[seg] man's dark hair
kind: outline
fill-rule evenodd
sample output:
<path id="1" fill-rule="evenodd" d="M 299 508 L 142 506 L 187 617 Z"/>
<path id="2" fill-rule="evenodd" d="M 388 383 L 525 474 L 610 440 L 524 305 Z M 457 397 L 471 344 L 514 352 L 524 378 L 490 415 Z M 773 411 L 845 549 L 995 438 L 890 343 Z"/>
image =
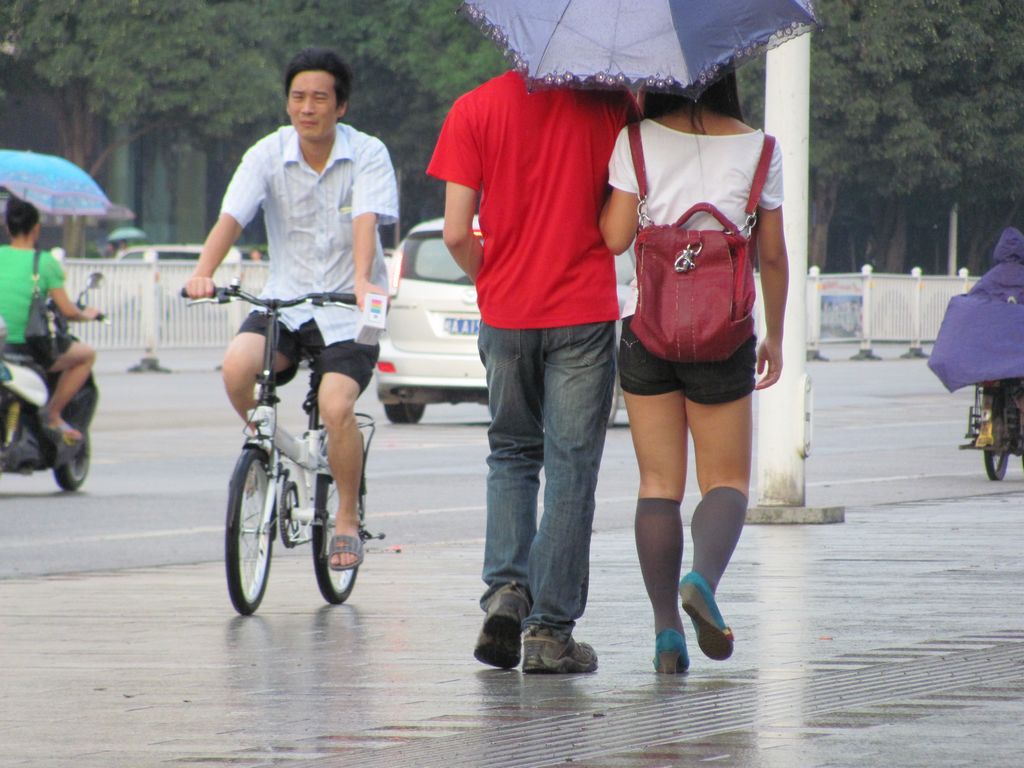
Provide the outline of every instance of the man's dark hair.
<path id="1" fill-rule="evenodd" d="M 12 237 L 29 234 L 38 223 L 40 218 L 38 209 L 30 203 L 19 198 L 11 196 L 7 201 L 6 214 L 6 225 L 9 232 Z"/>
<path id="2" fill-rule="evenodd" d="M 742 113 L 739 101 L 737 83 L 734 72 L 729 72 L 710 84 L 696 99 L 669 93 L 647 92 L 644 97 L 644 117 L 655 118 L 688 106 L 695 123 L 703 129 L 700 119 L 700 110 L 705 107 L 717 113 L 743 121 Z"/>
<path id="3" fill-rule="evenodd" d="M 330 49 L 312 47 L 299 52 L 288 64 L 285 73 L 285 96 L 289 96 L 291 84 L 295 77 L 302 72 L 309 71 L 326 71 L 334 77 L 336 99 L 339 106 L 347 103 L 350 95 L 352 76 L 351 69 L 340 56 Z"/>

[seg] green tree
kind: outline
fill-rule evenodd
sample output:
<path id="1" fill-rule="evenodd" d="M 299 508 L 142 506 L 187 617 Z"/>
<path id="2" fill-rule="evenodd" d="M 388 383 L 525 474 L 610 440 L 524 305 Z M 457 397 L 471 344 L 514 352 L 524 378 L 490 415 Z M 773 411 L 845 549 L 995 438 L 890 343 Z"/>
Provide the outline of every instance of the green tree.
<path id="1" fill-rule="evenodd" d="M 265 46 L 270 32 L 259 16 L 267 3 L 183 1 L 164 3 L 153 0 L 106 0 L 102 3 L 61 0 L 9 0 L 0 7 L 0 29 L 6 30 L 3 48 L 5 63 L 3 80 L 8 90 L 26 95 L 48 111 L 58 128 L 62 154 L 94 175 L 101 172 L 116 148 L 155 131 L 199 141 L 226 136 L 261 117 L 277 88 L 277 65 L 268 61 Z M 80 252 L 81 226 L 67 231 L 65 246 L 70 254 Z"/>
<path id="2" fill-rule="evenodd" d="M 506 67 L 495 46 L 454 13 L 458 0 L 177 0 L 165 4 L 155 0 L 8 0 L 0 5 L 0 88 L 49 112 L 59 131 L 62 155 L 100 176 L 115 149 L 152 132 L 205 149 L 221 176 L 227 176 L 252 140 L 285 121 L 280 77 L 283 64 L 298 50 L 314 43 L 339 50 L 354 68 L 355 83 L 347 121 L 385 141 L 401 178 L 404 227 L 442 211 L 442 186 L 423 174 L 442 121 L 453 99 Z M 824 28 L 812 40 L 811 159 L 811 264 L 854 269 L 866 260 L 887 271 L 903 271 L 927 255 L 935 266 L 944 250 L 946 217 L 953 204 L 959 204 L 964 262 L 979 272 L 1000 230 L 1020 215 L 1024 172 L 1024 133 L 1018 116 L 1024 99 L 1024 4 L 1016 0 L 816 0 Z M 763 67 L 755 63 L 741 70 L 745 106 L 756 120 L 763 104 Z"/>
<path id="3" fill-rule="evenodd" d="M 996 0 L 819 0 L 817 6 L 824 29 L 812 42 L 811 194 L 813 209 L 810 262 L 824 267 L 832 223 L 841 222 L 847 233 L 846 248 L 886 271 L 906 271 L 909 243 L 945 237 L 946 214 L 954 202 L 971 199 L 982 204 L 968 209 L 963 232 L 969 243 L 990 242 L 986 229 L 994 219 L 1006 220 L 1018 207 L 1024 159 L 1008 156 L 1007 148 L 1020 148 L 1019 105 L 1024 99 L 1024 5 Z M 919 245 L 912 258 L 920 258 Z"/>
<path id="4" fill-rule="evenodd" d="M 6 42 L 14 67 L 33 76 L 26 86 L 44 90 L 38 95 L 57 121 L 64 155 L 93 174 L 101 170 L 115 147 L 152 131 L 183 132 L 202 138 L 226 136 L 261 115 L 271 94 L 277 94 L 277 64 L 268 60 L 264 48 L 269 33 L 259 17 L 262 3 L 183 0 L 167 3 L 143 0 L 106 0 L 102 3 L 69 2 L 65 0 L 13 0 L 0 8 L 0 27 L 8 30 Z M 130 134 L 114 139 L 106 126 L 127 126 Z"/>
<path id="5" fill-rule="evenodd" d="M 453 0 L 256 0 L 174 0 L 106 0 L 102 3 L 67 0 L 10 0 L 0 6 L 0 89 L 35 100 L 48 111 L 59 131 L 62 155 L 100 177 L 116 149 L 154 132 L 205 150 L 223 177 L 228 175 L 253 140 L 286 121 L 280 74 L 286 61 L 304 46 L 321 45 L 338 50 L 354 69 L 355 83 L 346 121 L 386 142 L 402 183 L 403 225 L 441 213 L 442 186 L 423 174 L 442 121 L 454 98 L 505 68 L 498 50 L 467 22 L 455 16 Z M 79 251 L 73 238 L 64 245 L 71 254 Z"/>

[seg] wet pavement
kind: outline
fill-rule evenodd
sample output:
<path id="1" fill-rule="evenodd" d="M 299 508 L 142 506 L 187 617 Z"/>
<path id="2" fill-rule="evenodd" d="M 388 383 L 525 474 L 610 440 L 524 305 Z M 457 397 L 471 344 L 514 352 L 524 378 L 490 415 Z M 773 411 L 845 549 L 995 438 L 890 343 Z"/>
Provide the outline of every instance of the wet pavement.
<path id="1" fill-rule="evenodd" d="M 237 617 L 227 599 L 222 565 L 208 563 L 0 581 L 0 765 L 93 768 L 117 766 L 581 766 L 631 768 L 717 764 L 733 766 L 1018 766 L 1024 763 L 1024 563 L 1024 493 L 847 509 L 842 524 L 814 526 L 748 526 L 718 593 L 720 605 L 737 638 L 735 654 L 725 663 L 705 659 L 689 631 L 691 672 L 670 678 L 653 673 L 653 628 L 629 529 L 596 530 L 593 540 L 590 602 L 575 636 L 596 646 L 600 667 L 592 676 L 530 676 L 483 667 L 471 655 L 482 614 L 477 607 L 482 542 L 462 542 L 391 549 L 381 542 L 370 548 L 350 602 L 332 608 L 321 602 L 307 550 L 276 549 L 267 596 L 256 616 Z"/>

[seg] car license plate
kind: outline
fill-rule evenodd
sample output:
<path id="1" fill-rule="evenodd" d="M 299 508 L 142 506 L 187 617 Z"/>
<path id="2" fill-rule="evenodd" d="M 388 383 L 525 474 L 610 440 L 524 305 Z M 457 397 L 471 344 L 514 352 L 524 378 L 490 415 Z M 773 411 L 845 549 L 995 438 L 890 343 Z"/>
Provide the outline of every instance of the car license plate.
<path id="1" fill-rule="evenodd" d="M 453 335 L 458 335 L 475 336 L 479 334 L 480 320 L 477 318 L 464 318 L 446 317 L 444 320 L 444 329 L 446 333 Z"/>

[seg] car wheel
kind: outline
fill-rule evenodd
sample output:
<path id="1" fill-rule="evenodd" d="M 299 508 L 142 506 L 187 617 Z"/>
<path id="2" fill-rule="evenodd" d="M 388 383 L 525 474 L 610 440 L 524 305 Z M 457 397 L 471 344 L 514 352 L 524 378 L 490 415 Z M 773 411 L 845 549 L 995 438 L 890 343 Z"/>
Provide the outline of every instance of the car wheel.
<path id="1" fill-rule="evenodd" d="M 390 422 L 397 424 L 414 424 L 419 422 L 422 417 L 425 410 L 425 404 L 403 403 L 396 404 L 384 404 L 385 413 Z"/>

